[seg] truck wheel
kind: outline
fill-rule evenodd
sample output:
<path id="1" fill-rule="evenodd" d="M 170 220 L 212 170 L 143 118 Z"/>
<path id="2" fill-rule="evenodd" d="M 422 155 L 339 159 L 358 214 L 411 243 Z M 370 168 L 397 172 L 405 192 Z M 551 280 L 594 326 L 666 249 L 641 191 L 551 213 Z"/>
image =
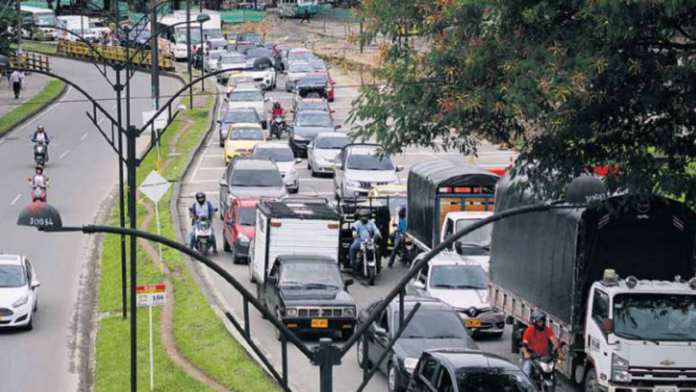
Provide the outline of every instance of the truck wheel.
<path id="1" fill-rule="evenodd" d="M 595 372 L 593 368 L 589 368 L 585 376 L 584 385 L 584 392 L 595 392 L 597 391 L 596 384 L 596 376 Z"/>
<path id="2" fill-rule="evenodd" d="M 240 263 L 240 260 L 237 254 L 236 250 L 233 249 L 232 252 L 232 261 L 234 265 L 236 265 Z"/>
<path id="3" fill-rule="evenodd" d="M 376 272 L 375 268 L 368 268 L 368 281 L 370 286 L 374 286 L 376 278 Z"/>
<path id="4" fill-rule="evenodd" d="M 248 271 L 249 278 L 249 281 L 252 283 L 256 283 L 253 273 L 252 267 L 252 263 L 250 259 Z"/>
<path id="5" fill-rule="evenodd" d="M 256 287 L 257 295 L 257 299 L 261 304 L 263 306 L 267 308 L 266 303 L 263 297 L 262 285 L 261 284 L 257 284 Z M 266 319 L 265 315 L 262 314 L 262 316 L 265 320 Z"/>
<path id="6" fill-rule="evenodd" d="M 511 336 L 511 353 L 515 354 L 519 354 L 520 350 L 518 337 L 519 333 L 520 330 L 525 328 L 526 327 L 522 324 L 516 322 L 513 324 L 513 328 Z"/>

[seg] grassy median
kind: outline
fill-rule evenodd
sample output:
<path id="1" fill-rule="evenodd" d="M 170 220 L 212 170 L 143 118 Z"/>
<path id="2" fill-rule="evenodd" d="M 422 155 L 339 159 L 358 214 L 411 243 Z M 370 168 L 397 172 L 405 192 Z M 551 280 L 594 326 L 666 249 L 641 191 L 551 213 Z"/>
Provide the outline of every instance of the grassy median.
<path id="1" fill-rule="evenodd" d="M 227 331 L 198 288 L 181 254 L 165 247 L 163 251 L 164 262 L 171 272 L 168 277 L 172 282 L 175 299 L 173 332 L 179 351 L 187 360 L 220 384 L 233 391 L 275 391 L 280 389 L 276 385 Z M 102 315 L 109 314 L 101 319 L 97 339 L 96 391 L 121 391 L 129 378 L 129 320 L 122 320 L 118 314 L 121 308 L 121 295 L 120 240 L 118 236 L 109 236 L 105 239 L 102 259 L 99 310 Z M 168 161 L 161 174 L 171 181 L 177 180 L 189 154 L 209 127 L 208 114 L 214 105 L 211 97 L 205 109 L 196 109 L 183 113 L 165 134 L 161 144 L 162 161 Z M 160 342 L 159 327 L 161 312 L 159 308 L 154 314 L 155 362 L 155 390 L 168 391 L 201 391 L 210 390 L 206 386 L 184 373 L 168 356 Z M 139 390 L 149 390 L 148 359 L 147 308 L 140 308 L 138 312 L 138 336 Z M 162 283 L 163 276 L 144 250 L 139 246 L 138 285 Z M 171 190 L 163 197 L 159 205 L 163 236 L 176 239 L 172 219 L 169 213 Z M 157 165 L 156 155 L 153 151 L 142 163 L 138 173 L 138 180 L 142 181 Z M 189 121 L 188 128 L 177 140 L 176 156 L 171 156 L 170 143 L 177 131 Z M 148 214 L 143 206 L 138 207 L 138 221 L 142 223 Z M 117 224 L 118 212 L 116 208 L 112 217 L 112 224 Z M 156 232 L 154 219 L 148 228 L 149 232 Z"/>
<path id="2" fill-rule="evenodd" d="M 25 103 L 18 105 L 15 109 L 0 117 L 0 136 L 21 122 L 29 118 L 45 107 L 46 103 L 50 102 L 60 95 L 64 87 L 64 82 L 55 80 L 48 82 L 41 92 L 37 94 Z"/>

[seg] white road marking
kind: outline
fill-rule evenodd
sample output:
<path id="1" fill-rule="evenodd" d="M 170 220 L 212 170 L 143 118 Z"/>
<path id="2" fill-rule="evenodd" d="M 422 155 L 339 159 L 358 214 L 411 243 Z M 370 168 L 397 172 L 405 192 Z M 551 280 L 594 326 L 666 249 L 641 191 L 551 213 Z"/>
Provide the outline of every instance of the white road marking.
<path id="1" fill-rule="evenodd" d="M 68 90 L 64 96 L 57 102 L 37 116 L 36 116 L 31 120 L 13 132 L 13 136 L 14 135 L 41 118 L 56 108 L 60 104 L 69 97 L 74 87 L 70 86 L 69 85 Z"/>
<path id="2" fill-rule="evenodd" d="M 89 133 L 85 133 L 79 140 L 81 141 L 88 137 Z"/>
<path id="3" fill-rule="evenodd" d="M 300 182 L 313 182 L 324 183 L 333 182 L 333 179 L 329 179 L 307 178 L 302 178 L 301 177 Z"/>
<path id="4" fill-rule="evenodd" d="M 104 118 L 101 118 L 97 123 L 97 125 L 100 125 L 104 120 Z"/>
<path id="5" fill-rule="evenodd" d="M 221 181 L 219 180 L 194 180 L 189 182 L 191 184 L 217 184 Z"/>
<path id="6" fill-rule="evenodd" d="M 70 153 L 70 150 L 66 150 L 63 154 L 60 155 L 59 160 L 63 159 L 66 156 Z"/>
<path id="7" fill-rule="evenodd" d="M 4 143 L 6 141 L 4 140 L 0 140 L 0 145 Z"/>
<path id="8" fill-rule="evenodd" d="M 227 168 L 223 167 L 202 167 L 198 169 L 201 171 L 223 171 Z"/>
<path id="9" fill-rule="evenodd" d="M 14 206 L 21 197 L 22 196 L 21 193 L 17 195 L 13 200 L 10 205 L 13 206 Z"/>

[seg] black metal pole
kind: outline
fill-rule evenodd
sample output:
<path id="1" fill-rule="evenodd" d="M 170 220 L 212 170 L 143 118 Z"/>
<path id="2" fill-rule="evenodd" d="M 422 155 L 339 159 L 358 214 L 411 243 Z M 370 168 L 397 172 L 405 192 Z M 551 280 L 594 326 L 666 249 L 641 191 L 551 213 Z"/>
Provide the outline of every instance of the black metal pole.
<path id="1" fill-rule="evenodd" d="M 203 26 L 204 22 L 200 22 L 201 39 L 201 43 L 199 47 L 199 49 L 201 56 L 201 74 L 204 78 L 205 76 L 205 57 L 206 53 L 205 48 L 206 47 L 205 38 L 206 38 L 203 33 Z M 201 79 L 202 92 L 205 92 L 205 79 Z M 201 0 L 201 4 L 202 4 L 202 0 Z"/>
<path id="2" fill-rule="evenodd" d="M 17 46 L 17 58 L 19 59 L 21 53 L 23 48 L 22 41 L 22 25 L 23 19 L 21 16 L 21 0 L 16 0 L 16 10 L 17 16 L 16 14 L 17 20 L 16 24 Z"/>
<path id="3" fill-rule="evenodd" d="M 153 37 L 151 43 L 152 47 L 151 52 L 152 85 L 152 97 L 155 110 L 159 110 L 159 97 L 160 93 L 159 78 L 159 43 L 157 27 L 157 9 L 156 0 L 151 0 L 150 4 L 151 6 L 151 34 Z"/>
<path id="4" fill-rule="evenodd" d="M 118 131 L 118 138 L 119 192 L 119 223 L 122 228 L 126 227 L 125 211 L 124 178 L 124 165 L 122 160 L 123 154 L 123 137 L 122 132 Z M 120 237 L 122 288 L 122 304 L 123 306 L 122 313 L 123 319 L 127 318 L 127 277 L 126 236 L 122 234 Z M 121 83 L 121 70 L 119 67 L 116 71 L 116 85 L 114 86 L 117 96 L 117 119 L 118 127 L 122 128 L 122 93 L 123 87 Z"/>
<path id="5" fill-rule="evenodd" d="M 187 5 L 186 14 L 187 38 L 187 58 L 188 66 L 189 84 L 192 80 L 192 70 L 191 47 L 191 13 L 190 15 L 191 7 L 190 0 L 185 1 Z M 189 107 L 191 109 L 193 109 L 193 84 L 189 88 L 189 100 L 190 98 Z"/>
<path id="6" fill-rule="evenodd" d="M 130 264 L 130 297 L 131 329 L 131 392 L 137 392 L 137 310 L 136 297 L 137 275 L 136 271 L 137 255 L 137 239 L 136 235 L 130 235 L 130 249 L 131 253 Z M 138 133 L 136 128 L 128 126 L 127 131 L 127 152 L 128 182 L 128 204 L 130 219 L 130 229 L 136 230 L 137 219 L 136 204 L 136 173 L 138 165 L 136 154 L 136 142 Z"/>

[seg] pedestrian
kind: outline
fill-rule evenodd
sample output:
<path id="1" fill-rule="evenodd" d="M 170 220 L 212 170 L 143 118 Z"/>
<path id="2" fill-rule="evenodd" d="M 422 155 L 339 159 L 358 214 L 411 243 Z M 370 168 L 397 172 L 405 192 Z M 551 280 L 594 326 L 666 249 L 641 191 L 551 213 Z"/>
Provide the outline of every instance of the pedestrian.
<path id="1" fill-rule="evenodd" d="M 306 21 L 308 23 L 310 23 L 310 17 L 309 8 L 305 8 L 305 9 L 302 20 L 301 19 L 301 24 Z"/>
<path id="2" fill-rule="evenodd" d="M 16 70 L 10 75 L 10 82 L 12 86 L 15 97 L 15 99 L 19 99 L 20 92 L 24 83 L 23 84 L 24 78 L 24 76 L 20 71 Z"/>

